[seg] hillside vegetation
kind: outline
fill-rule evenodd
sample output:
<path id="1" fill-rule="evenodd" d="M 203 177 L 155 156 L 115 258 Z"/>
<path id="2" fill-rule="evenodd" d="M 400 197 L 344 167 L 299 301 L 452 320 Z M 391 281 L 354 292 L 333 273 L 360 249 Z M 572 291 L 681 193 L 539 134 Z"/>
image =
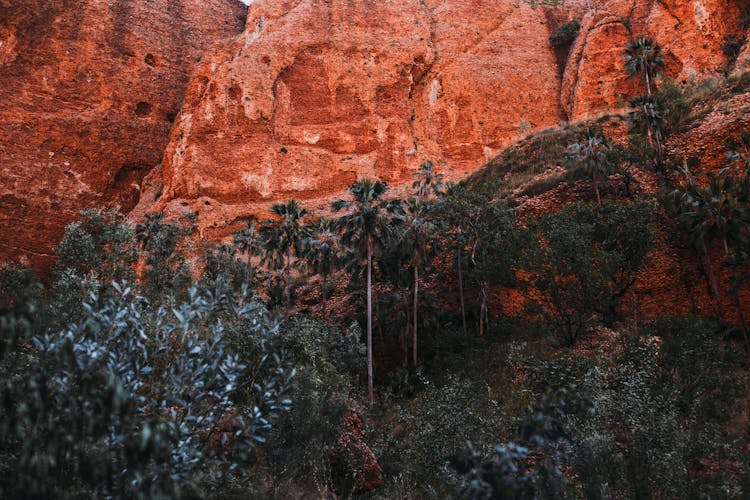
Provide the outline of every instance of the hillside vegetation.
<path id="1" fill-rule="evenodd" d="M 628 117 L 613 116 L 534 134 L 510 148 L 464 182 L 447 184 L 431 162 L 423 163 L 405 200 L 393 197 L 386 182 L 362 177 L 324 214 L 309 212 L 297 199 L 275 204 L 268 220 L 250 220 L 226 242 L 212 245 L 196 235 L 197 215 L 188 211 L 177 221 L 154 211 L 134 227 L 116 210 L 89 209 L 65 231 L 51 276 L 44 283 L 20 263 L 6 265 L 0 274 L 0 497 L 22 498 L 744 498 L 750 495 L 749 341 L 746 318 L 750 294 L 750 128 L 743 128 L 748 110 L 727 108 L 723 142 L 685 156 L 683 138 L 712 124 L 722 106 L 750 91 L 746 75 L 686 89 L 661 81 L 658 43 L 640 36 L 627 44 L 626 70 L 644 82 L 644 94 L 633 98 Z"/>

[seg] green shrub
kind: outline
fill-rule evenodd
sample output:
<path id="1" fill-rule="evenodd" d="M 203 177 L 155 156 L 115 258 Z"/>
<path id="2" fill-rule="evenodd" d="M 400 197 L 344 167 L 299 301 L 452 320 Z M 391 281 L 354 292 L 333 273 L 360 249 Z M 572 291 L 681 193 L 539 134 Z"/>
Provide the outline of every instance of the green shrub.
<path id="1" fill-rule="evenodd" d="M 610 324 L 616 319 L 621 298 L 634 282 L 638 271 L 643 265 L 654 241 L 656 231 L 650 226 L 651 214 L 649 206 L 641 203 L 623 203 L 608 201 L 603 204 L 576 203 L 567 205 L 558 213 L 545 215 L 529 226 L 534 239 L 524 250 L 522 269 L 527 272 L 524 287 L 536 303 L 540 306 L 549 326 L 565 344 L 572 345 L 592 323 L 595 314 L 600 314 L 605 322 Z"/>
<path id="2" fill-rule="evenodd" d="M 278 328 L 256 304 L 192 286 L 186 299 L 169 310 L 153 305 L 130 288 L 113 283 L 92 290 L 83 307 L 86 319 L 58 330 L 48 328 L 43 335 L 33 336 L 23 317 L 10 314 L 0 318 L 3 338 L 22 338 L 0 364 L 0 387 L 3 403 L 0 412 L 0 465 L 4 470 L 0 493 L 5 498 L 156 497 L 197 491 L 247 462 L 255 442 L 264 441 L 273 422 L 291 406 L 287 396 L 294 371 L 282 355 L 266 348 L 251 358 L 233 350 L 226 334 L 228 325 L 242 324 L 247 335 L 269 339 Z"/>
<path id="3" fill-rule="evenodd" d="M 551 45 L 555 48 L 567 48 L 571 46 L 577 37 L 580 31 L 580 23 L 576 20 L 572 20 L 562 24 L 549 38 Z"/>

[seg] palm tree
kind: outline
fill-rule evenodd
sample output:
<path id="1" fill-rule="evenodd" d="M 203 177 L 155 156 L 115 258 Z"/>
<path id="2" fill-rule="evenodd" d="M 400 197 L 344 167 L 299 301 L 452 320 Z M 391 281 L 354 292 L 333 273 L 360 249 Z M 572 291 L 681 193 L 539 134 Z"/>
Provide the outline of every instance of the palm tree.
<path id="1" fill-rule="evenodd" d="M 419 271 L 426 266 L 437 251 L 437 241 L 435 237 L 435 225 L 426 218 L 428 206 L 416 198 L 406 201 L 404 218 L 405 226 L 401 234 L 400 245 L 401 254 L 409 256 L 409 264 L 413 269 L 414 286 L 413 291 L 413 313 L 412 360 L 415 367 L 417 365 L 418 311 L 419 283 Z"/>
<path id="2" fill-rule="evenodd" d="M 672 200 L 687 230 L 693 244 L 705 257 L 707 276 L 717 303 L 720 320 L 724 321 L 724 310 L 709 250 L 710 242 L 717 238 L 721 241 L 726 258 L 730 253 L 730 243 L 734 246 L 735 241 L 741 244 L 746 243 L 747 234 L 748 208 L 742 204 L 739 187 L 743 184 L 741 178 L 728 167 L 716 173 L 707 173 L 708 183 L 704 186 L 698 182 L 685 163 L 677 173 L 682 179 L 681 183 L 672 194 Z"/>
<path id="3" fill-rule="evenodd" d="M 246 228 L 236 231 L 233 236 L 233 243 L 241 255 L 247 255 L 247 263 L 245 277 L 245 281 L 249 283 L 251 282 L 251 259 L 262 254 L 263 246 L 261 237 L 256 227 L 256 220 L 247 222 Z"/>
<path id="4" fill-rule="evenodd" d="M 339 267 L 341 260 L 341 255 L 339 241 L 337 236 L 334 231 L 334 225 L 332 220 L 323 218 L 310 230 L 311 236 L 305 239 L 304 244 L 304 257 L 309 268 L 315 273 L 321 276 L 322 280 L 322 298 L 323 320 L 327 320 L 327 297 L 328 277 Z"/>
<path id="5" fill-rule="evenodd" d="M 425 161 L 420 167 L 420 171 L 412 175 L 416 179 L 411 186 L 417 189 L 417 196 L 420 198 L 429 199 L 431 194 L 439 191 L 443 184 L 442 183 L 443 175 L 435 173 L 433 163 L 429 161 Z"/>
<path id="6" fill-rule="evenodd" d="M 652 79 L 657 75 L 659 69 L 663 67 L 664 61 L 661 51 L 661 46 L 652 39 L 642 35 L 626 43 L 624 52 L 625 58 L 625 70 L 632 76 L 643 74 L 646 85 L 648 95 L 652 95 L 651 86 Z"/>
<path id="7" fill-rule="evenodd" d="M 652 136 L 656 144 L 659 163 L 661 163 L 662 155 L 662 129 L 665 123 L 664 117 L 661 111 L 661 105 L 658 100 L 653 97 L 648 95 L 644 96 L 642 95 L 632 99 L 630 103 L 632 110 L 629 114 L 629 120 L 635 129 L 646 133 L 650 143 Z"/>
<path id="8" fill-rule="evenodd" d="M 301 243 L 305 235 L 305 229 L 302 223 L 307 212 L 299 204 L 296 200 L 288 200 L 285 204 L 273 204 L 272 212 L 281 218 L 276 222 L 268 220 L 263 223 L 260 232 L 263 243 L 264 256 L 261 262 L 272 269 L 284 269 L 285 279 L 286 315 L 288 315 L 291 308 L 291 277 L 292 257 L 299 257 L 301 253 Z"/>
<path id="9" fill-rule="evenodd" d="M 256 220 L 248 221 L 246 228 L 236 231 L 233 235 L 233 242 L 240 254 L 245 254 L 249 257 L 260 255 L 262 251 L 262 245 L 259 233 L 256 227 Z"/>
<path id="10" fill-rule="evenodd" d="M 477 207 L 487 202 L 475 193 L 468 191 L 463 185 L 448 182 L 446 191 L 442 193 L 442 197 L 433 210 L 437 215 L 443 230 L 448 233 L 448 241 L 455 253 L 455 258 L 462 323 L 464 332 L 468 332 L 466 317 L 466 312 L 464 292 L 464 278 L 463 271 L 466 261 L 465 250 L 469 244 L 471 229 L 477 218 Z"/>
<path id="11" fill-rule="evenodd" d="M 353 253 L 359 264 L 364 258 L 367 283 L 366 287 L 367 297 L 367 343 L 368 397 L 370 402 L 374 402 L 372 336 L 372 270 L 373 256 L 385 247 L 391 237 L 394 220 L 390 216 L 396 209 L 396 205 L 383 200 L 383 195 L 388 189 L 387 184 L 381 181 L 363 178 L 351 185 L 349 189 L 353 199 L 352 201 L 339 200 L 333 203 L 332 208 L 335 213 L 345 209 L 349 211 L 335 221 L 335 228 L 340 232 L 342 244 L 347 246 Z"/>
<path id="12" fill-rule="evenodd" d="M 601 205 L 601 200 L 598 183 L 599 176 L 607 176 L 610 172 L 611 166 L 608 157 L 609 146 L 605 137 L 589 131 L 582 140 L 567 147 L 567 155 L 569 162 L 575 165 L 580 166 L 585 174 L 592 179 L 597 201 Z"/>

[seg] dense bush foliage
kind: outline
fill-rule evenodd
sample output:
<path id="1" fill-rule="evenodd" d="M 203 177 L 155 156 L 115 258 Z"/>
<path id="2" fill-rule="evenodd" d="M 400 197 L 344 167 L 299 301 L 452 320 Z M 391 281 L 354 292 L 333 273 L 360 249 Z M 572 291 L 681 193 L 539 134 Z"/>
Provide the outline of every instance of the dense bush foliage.
<path id="1" fill-rule="evenodd" d="M 600 315 L 604 322 L 611 325 L 618 315 L 621 299 L 634 283 L 639 269 L 644 265 L 655 238 L 655 231 L 650 225 L 652 213 L 648 205 L 640 203 L 625 204 L 609 201 L 602 205 L 592 205 L 581 203 L 566 205 L 560 212 L 544 216 L 531 227 L 536 239 L 526 249 L 523 268 L 527 275 L 525 282 L 530 295 L 540 307 L 550 326 L 565 344 L 573 345 L 590 324 L 596 314 Z"/>
<path id="2" fill-rule="evenodd" d="M 129 287 L 115 283 L 91 289 L 82 304 L 85 320 L 29 338 L 29 330 L 3 334 L 25 336 L 21 351 L 11 352 L 3 364 L 3 464 L 14 481 L 1 485 L 5 494 L 11 497 L 29 496 L 58 497 L 114 495 L 171 496 L 219 479 L 248 460 L 255 442 L 264 442 L 272 422 L 292 404 L 287 397 L 294 371 L 282 353 L 269 350 L 266 345 L 278 328 L 260 305 L 243 297 L 236 299 L 205 288 L 190 287 L 186 298 L 169 309 L 152 305 Z M 259 352 L 239 352 L 232 347 L 227 331 L 236 329 L 257 339 Z M 24 323 L 11 315 L 3 329 L 17 329 Z"/>
<path id="3" fill-rule="evenodd" d="M 556 48 L 570 47 L 577 37 L 580 31 L 580 23 L 576 20 L 572 20 L 562 24 L 549 38 L 551 45 Z"/>
<path id="4" fill-rule="evenodd" d="M 609 117 L 526 138 L 465 183 L 444 185 L 432 162 L 424 162 L 414 176 L 412 195 L 396 200 L 378 179 L 360 179 L 331 207 L 332 219 L 307 211 L 296 199 L 273 205 L 269 220 L 253 220 L 221 246 L 196 241 L 197 216 L 188 212 L 176 220 L 154 212 L 133 229 L 119 212 L 90 210 L 67 229 L 46 287 L 22 266 L 8 265 L 0 273 L 0 496 L 11 498 L 279 498 L 319 496 L 327 498 L 740 498 L 748 496 L 747 355 L 750 350 L 742 300 L 750 273 L 750 133 L 728 140 L 727 167 L 716 172 L 696 175 L 698 161 L 670 158 L 665 139 L 689 126 L 696 99 L 658 74 L 665 62 L 658 42 L 638 35 L 624 47 L 624 70 L 643 81 L 645 94 L 632 98 L 630 116 L 628 145 L 609 139 L 603 131 L 618 127 Z M 692 248 L 675 249 L 686 262 L 697 256 L 716 305 L 715 318 L 648 317 L 639 311 L 638 294 L 645 266 L 678 239 L 668 231 L 680 230 Z M 549 39 L 556 48 L 570 47 L 581 26 L 571 20 Z M 664 187 L 659 206 L 655 185 Z"/>

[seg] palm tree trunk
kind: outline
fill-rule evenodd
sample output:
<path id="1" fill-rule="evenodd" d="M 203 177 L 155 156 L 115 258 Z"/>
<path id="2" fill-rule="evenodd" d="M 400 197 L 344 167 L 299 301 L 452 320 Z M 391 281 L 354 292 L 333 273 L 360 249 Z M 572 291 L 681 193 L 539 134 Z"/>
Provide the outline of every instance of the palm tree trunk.
<path id="1" fill-rule="evenodd" d="M 368 399 L 370 403 L 374 402 L 373 366 L 372 339 L 372 250 L 368 245 L 367 264 L 367 355 L 368 387 Z"/>
<path id="2" fill-rule="evenodd" d="M 458 282 L 461 311 L 463 328 L 465 335 L 468 331 L 466 321 L 466 317 L 464 295 L 462 273 L 461 247 L 459 246 L 457 250 L 457 260 Z"/>
<path id="3" fill-rule="evenodd" d="M 481 296 L 479 318 L 479 332 L 478 336 L 482 338 L 485 332 L 487 315 L 487 309 L 486 300 L 487 302 L 486 283 L 481 281 Z"/>
<path id="4" fill-rule="evenodd" d="M 412 356 L 413 364 L 416 368 L 417 362 L 417 342 L 418 320 L 418 266 L 414 265 L 414 288 L 413 311 L 413 349 Z"/>
<path id="5" fill-rule="evenodd" d="M 286 311 L 286 316 L 288 317 L 291 307 L 291 278 L 290 274 L 291 264 L 291 244 L 287 251 L 286 277 L 286 290 L 285 290 L 287 306 Z"/>
<path id="6" fill-rule="evenodd" d="M 646 82 L 647 88 L 647 92 L 648 96 L 651 96 L 652 94 L 651 90 L 650 77 L 647 69 L 644 69 L 645 80 Z"/>
<path id="7" fill-rule="evenodd" d="M 596 174 L 597 173 L 594 173 L 593 178 L 593 183 L 597 201 L 597 204 L 601 205 L 601 199 L 598 184 L 598 180 Z"/>
<path id="8" fill-rule="evenodd" d="M 408 367 L 408 324 L 404 327 L 400 328 L 399 333 L 399 340 L 400 346 L 402 350 L 403 361 L 403 365 L 405 368 Z"/>
<path id="9" fill-rule="evenodd" d="M 327 274 L 324 273 L 322 277 L 322 298 L 323 318 L 323 322 L 327 321 Z"/>
<path id="10" fill-rule="evenodd" d="M 659 163 L 661 167 L 662 159 L 662 149 L 661 136 L 661 132 L 658 127 L 655 124 L 653 125 L 654 129 L 654 136 L 656 141 L 657 147 L 657 158 L 659 162 Z"/>
<path id="11" fill-rule="evenodd" d="M 706 271 L 712 291 L 716 300 L 719 314 L 719 319 L 722 324 L 724 323 L 724 311 L 722 302 L 713 268 L 712 263 L 708 249 L 704 243 L 703 246 L 703 250 L 705 258 L 706 264 Z"/>

